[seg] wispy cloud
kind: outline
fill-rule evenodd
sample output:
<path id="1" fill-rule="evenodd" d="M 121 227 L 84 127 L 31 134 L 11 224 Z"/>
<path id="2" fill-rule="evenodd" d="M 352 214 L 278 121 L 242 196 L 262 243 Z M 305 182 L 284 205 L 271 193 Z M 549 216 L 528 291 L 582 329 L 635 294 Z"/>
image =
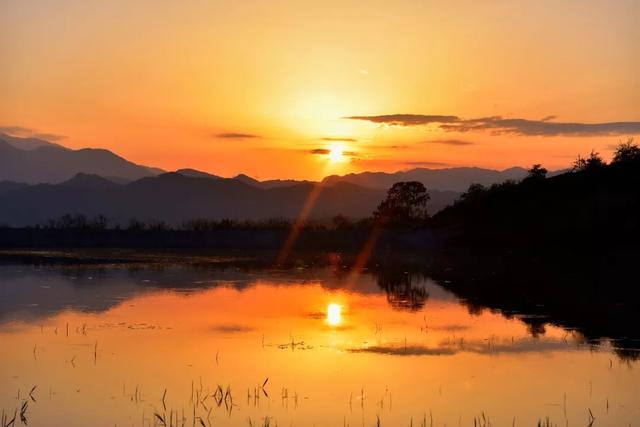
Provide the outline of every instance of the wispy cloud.
<path id="1" fill-rule="evenodd" d="M 374 167 L 396 167 L 400 165 L 403 165 L 409 168 L 420 167 L 446 167 L 453 166 L 449 163 L 436 161 L 422 160 L 410 160 L 369 157 L 361 157 L 353 159 L 361 167 L 371 168 Z"/>
<path id="2" fill-rule="evenodd" d="M 345 137 L 324 137 L 319 140 L 330 142 L 355 142 L 359 141 L 355 138 Z"/>
<path id="3" fill-rule="evenodd" d="M 322 148 L 317 148 L 307 151 L 311 154 L 318 155 L 328 155 L 332 152 L 331 151 L 330 149 Z M 342 155 L 346 157 L 356 158 L 358 155 L 356 152 L 352 151 L 342 151 Z"/>
<path id="4" fill-rule="evenodd" d="M 423 143 L 428 144 L 438 144 L 456 146 L 464 146 L 473 145 L 476 143 L 468 141 L 457 139 L 442 139 L 438 140 L 435 140 L 423 141 Z"/>
<path id="5" fill-rule="evenodd" d="M 450 164 L 444 162 L 428 161 L 405 161 L 401 163 L 408 166 L 429 167 L 440 167 L 449 166 Z"/>
<path id="6" fill-rule="evenodd" d="M 492 134 L 510 134 L 528 136 L 592 136 L 615 135 L 631 135 L 640 134 L 640 121 L 624 121 L 597 123 L 559 122 L 553 121 L 556 116 L 548 116 L 540 120 L 534 120 L 519 118 L 505 118 L 497 116 L 469 119 L 464 119 L 451 115 L 390 114 L 392 115 L 362 116 L 351 116 L 345 118 L 355 120 L 364 120 L 374 123 L 395 126 L 424 126 L 434 124 L 441 130 L 452 132 L 491 131 Z"/>
<path id="7" fill-rule="evenodd" d="M 352 116 L 344 117 L 347 119 L 369 121 L 375 123 L 391 125 L 404 126 L 426 125 L 432 123 L 440 124 L 443 123 L 451 123 L 459 121 L 458 116 L 442 115 L 432 115 L 410 114 L 392 114 L 390 115 L 364 116 Z"/>
<path id="8" fill-rule="evenodd" d="M 40 132 L 34 129 L 23 127 L 21 126 L 10 125 L 6 126 L 0 126 L 0 133 L 4 133 L 15 137 L 30 138 L 35 138 L 43 140 L 50 142 L 64 140 L 66 136 L 57 134 Z"/>
<path id="9" fill-rule="evenodd" d="M 223 133 L 219 133 L 215 135 L 217 138 L 230 139 L 245 139 L 260 138 L 260 136 L 258 135 L 246 133 L 232 132 L 225 132 Z"/>
<path id="10" fill-rule="evenodd" d="M 310 154 L 323 155 L 327 155 L 331 152 L 330 151 L 329 149 L 317 148 L 318 149 L 313 149 L 309 151 Z"/>

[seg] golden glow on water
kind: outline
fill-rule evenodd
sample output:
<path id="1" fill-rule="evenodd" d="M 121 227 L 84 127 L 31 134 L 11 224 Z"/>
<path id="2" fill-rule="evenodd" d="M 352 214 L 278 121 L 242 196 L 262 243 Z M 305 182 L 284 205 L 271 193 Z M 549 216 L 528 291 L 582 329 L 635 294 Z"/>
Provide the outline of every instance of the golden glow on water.
<path id="1" fill-rule="evenodd" d="M 532 425 L 547 416 L 559 425 L 582 425 L 589 408 L 603 425 L 628 425 L 640 417 L 636 394 L 640 373 L 635 363 L 620 361 L 609 348 L 584 345 L 578 336 L 547 324 L 543 333 L 534 338 L 523 322 L 488 310 L 470 309 L 430 280 L 419 282 L 429 296 L 410 308 L 396 304 L 401 295 L 390 296 L 379 289 L 374 278 L 363 274 L 346 291 L 330 270 L 270 274 L 233 272 L 219 278 L 177 269 L 157 272 L 116 266 L 88 272 L 72 270 L 28 272 L 24 267 L 12 280 L 0 270 L 0 295 L 11 295 L 12 307 L 0 299 L 0 398 L 0 410 L 13 414 L 19 389 L 22 397 L 37 385 L 28 409 L 29 426 L 152 426 L 154 411 L 164 416 L 193 413 L 193 388 L 208 399 L 194 409 L 197 416 L 214 425 L 238 426 L 263 425 L 266 417 L 282 426 L 375 425 L 379 416 L 383 426 L 405 426 L 431 412 L 436 426 L 473 425 L 473 418 L 486 414 L 494 425 Z M 213 396 L 218 385 L 232 390 L 233 406 L 215 404 Z M 263 383 L 268 396 L 253 394 Z M 22 291 L 29 299 L 19 300 Z M 57 309 L 51 303 L 63 301 Z"/>
<path id="2" fill-rule="evenodd" d="M 327 323 L 332 326 L 339 326 L 342 322 L 342 307 L 338 304 L 334 303 L 330 303 L 327 307 Z"/>

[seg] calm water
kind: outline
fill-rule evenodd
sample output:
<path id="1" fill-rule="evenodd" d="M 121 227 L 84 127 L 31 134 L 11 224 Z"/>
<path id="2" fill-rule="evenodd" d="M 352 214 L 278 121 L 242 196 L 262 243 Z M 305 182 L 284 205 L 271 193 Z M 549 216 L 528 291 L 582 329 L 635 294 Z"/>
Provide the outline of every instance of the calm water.
<path id="1" fill-rule="evenodd" d="M 30 426 L 133 426 L 165 425 L 246 426 L 251 425 L 310 426 L 394 426 L 474 426 L 474 419 L 489 419 L 493 426 L 531 426 L 548 417 L 555 425 L 587 426 L 593 413 L 595 427 L 640 425 L 640 366 L 633 360 L 619 358 L 606 342 L 597 346 L 586 344 L 580 334 L 550 325 L 534 331 L 518 316 L 508 318 L 499 313 L 470 307 L 428 277 L 407 277 L 408 286 L 383 291 L 375 274 L 353 274 L 336 268 L 310 268 L 281 271 L 251 269 L 158 265 L 55 266 L 1 265 L 0 270 L 0 410 L 18 417 L 27 401 L 23 415 Z"/>

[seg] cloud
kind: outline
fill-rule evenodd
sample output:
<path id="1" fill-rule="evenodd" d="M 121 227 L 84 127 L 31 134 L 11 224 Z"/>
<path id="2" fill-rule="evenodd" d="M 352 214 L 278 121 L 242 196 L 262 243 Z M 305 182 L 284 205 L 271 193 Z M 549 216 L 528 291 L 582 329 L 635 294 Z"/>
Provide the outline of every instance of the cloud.
<path id="1" fill-rule="evenodd" d="M 439 140 L 435 140 L 423 141 L 423 143 L 430 144 L 439 144 L 455 146 L 464 146 L 473 145 L 476 143 L 472 142 L 458 139 L 443 139 Z"/>
<path id="2" fill-rule="evenodd" d="M 441 130 L 452 132 L 491 131 L 493 135 L 504 134 L 509 134 L 525 136 L 593 136 L 616 135 L 631 135 L 640 134 L 640 121 L 593 123 L 565 122 L 552 121 L 556 116 L 548 116 L 540 120 L 534 120 L 519 118 L 504 118 L 500 116 L 494 116 L 471 119 L 462 119 L 457 116 L 408 114 L 393 114 L 391 115 L 365 116 L 355 116 L 345 117 L 348 119 L 369 121 L 373 123 L 397 126 L 423 126 L 433 124 L 437 125 Z"/>
<path id="3" fill-rule="evenodd" d="M 501 117 L 491 117 L 487 118 L 466 120 L 456 124 L 442 124 L 441 129 L 448 131 L 466 132 L 477 130 L 490 130 L 495 134 L 511 134 L 527 136 L 592 136 L 615 135 L 640 134 L 640 122 L 581 123 L 558 122 L 530 120 L 526 119 L 505 119 Z"/>
<path id="4" fill-rule="evenodd" d="M 409 149 L 413 147 L 412 145 L 404 144 L 384 144 L 380 145 L 368 144 L 370 145 L 366 145 L 360 146 L 363 148 L 367 150 L 382 150 L 380 151 L 389 150 L 400 150 Z"/>
<path id="5" fill-rule="evenodd" d="M 317 148 L 307 151 L 311 154 L 318 155 L 328 155 L 332 152 L 331 151 L 330 149 L 322 148 Z M 356 158 L 358 155 L 356 152 L 352 151 L 342 151 L 342 155 L 346 157 Z"/>
<path id="6" fill-rule="evenodd" d="M 449 166 L 449 164 L 444 162 L 428 161 L 404 161 L 403 164 L 410 166 L 423 166 L 440 167 Z"/>
<path id="7" fill-rule="evenodd" d="M 66 138 L 66 136 L 49 133 L 35 133 L 32 137 L 45 140 L 50 142 L 55 141 L 60 141 Z"/>
<path id="8" fill-rule="evenodd" d="M 352 116 L 344 117 L 347 119 L 369 121 L 375 123 L 400 126 L 405 126 L 426 125 L 432 123 L 449 123 L 456 122 L 460 120 L 457 116 L 439 115 L 400 114 L 393 114 L 391 115 L 365 116 Z"/>
<path id="9" fill-rule="evenodd" d="M 8 125 L 10 126 L 0 126 L 0 132 L 11 134 L 19 135 L 32 134 L 33 130 L 31 129 L 19 126 L 14 126 Z"/>
<path id="10" fill-rule="evenodd" d="M 224 132 L 226 133 L 221 133 L 214 135 L 218 138 L 229 139 L 243 139 L 260 138 L 260 136 L 258 135 L 246 133 L 228 132 Z"/>
<path id="11" fill-rule="evenodd" d="M 362 167 L 370 168 L 377 167 L 396 167 L 399 165 L 403 165 L 410 168 L 421 167 L 443 167 L 452 166 L 451 164 L 443 162 L 431 161 L 420 161 L 396 159 L 363 157 L 353 158 L 353 161 L 358 163 Z"/>
<path id="12" fill-rule="evenodd" d="M 67 136 L 50 133 L 42 133 L 37 131 L 37 130 L 20 126 L 9 125 L 7 126 L 0 126 L 0 133 L 5 133 L 11 136 L 25 138 L 35 138 L 51 142 L 54 141 L 58 141 L 63 140 Z"/>
<path id="13" fill-rule="evenodd" d="M 322 141 L 333 142 L 357 142 L 357 139 L 353 138 L 349 138 L 333 137 L 325 137 L 321 138 Z"/>

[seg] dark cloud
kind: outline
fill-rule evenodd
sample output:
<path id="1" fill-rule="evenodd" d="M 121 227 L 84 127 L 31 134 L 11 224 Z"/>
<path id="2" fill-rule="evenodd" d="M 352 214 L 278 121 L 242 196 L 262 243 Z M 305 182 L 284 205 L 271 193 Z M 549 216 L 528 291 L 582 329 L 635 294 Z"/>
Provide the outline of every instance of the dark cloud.
<path id="1" fill-rule="evenodd" d="M 581 123 L 541 121 L 523 119 L 505 119 L 501 117 L 488 117 L 490 118 L 475 119 L 462 121 L 456 124 L 445 124 L 441 125 L 442 130 L 451 131 L 464 132 L 478 130 L 490 130 L 495 134 L 511 134 L 529 136 L 592 136 L 615 135 L 640 134 L 640 122 Z"/>
<path id="2" fill-rule="evenodd" d="M 391 115 L 365 116 L 353 116 L 345 117 L 346 119 L 370 121 L 375 123 L 402 126 L 407 126 L 424 125 L 432 123 L 449 123 L 456 122 L 460 120 L 457 116 L 439 115 L 400 114 L 393 114 Z"/>
<path id="3" fill-rule="evenodd" d="M 260 138 L 260 136 L 258 135 L 245 133 L 229 132 L 224 132 L 226 133 L 222 133 L 216 134 L 216 137 L 226 139 L 243 139 Z"/>
<path id="4" fill-rule="evenodd" d="M 353 138 L 349 138 L 331 137 L 325 137 L 321 138 L 322 141 L 333 142 L 357 142 L 357 139 Z"/>
<path id="5" fill-rule="evenodd" d="M 640 134 L 640 121 L 595 123 L 561 122 L 550 121 L 556 118 L 552 115 L 539 120 L 533 120 L 518 118 L 504 118 L 500 116 L 495 116 L 472 119 L 461 119 L 456 116 L 406 114 L 393 114 L 391 115 L 367 116 L 352 116 L 346 118 L 357 120 L 366 120 L 374 123 L 401 126 L 419 126 L 435 124 L 444 131 L 457 132 L 483 131 L 488 130 L 495 134 L 510 134 L 528 136 L 592 136 L 615 135 L 631 135 Z"/>
<path id="6" fill-rule="evenodd" d="M 473 145 L 476 143 L 472 142 L 458 139 L 442 139 L 440 140 L 436 140 L 424 141 L 424 143 L 431 144 L 439 144 L 457 146 L 464 146 Z"/>

